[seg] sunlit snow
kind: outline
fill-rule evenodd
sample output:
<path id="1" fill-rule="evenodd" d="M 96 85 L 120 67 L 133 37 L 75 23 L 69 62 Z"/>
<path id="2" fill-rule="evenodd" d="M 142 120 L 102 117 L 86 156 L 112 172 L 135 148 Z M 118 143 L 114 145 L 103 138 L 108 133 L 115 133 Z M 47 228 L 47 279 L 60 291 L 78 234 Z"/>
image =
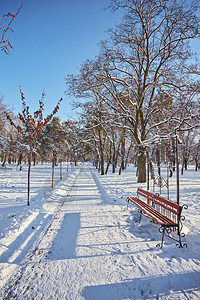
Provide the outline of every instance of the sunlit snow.
<path id="1" fill-rule="evenodd" d="M 163 249 L 156 247 L 161 238 L 158 225 L 151 223 L 149 219 L 143 217 L 140 224 L 134 221 L 139 220 L 136 207 L 130 206 L 126 211 L 126 196 L 135 195 L 138 186 L 146 186 L 136 183 L 135 168 L 131 165 L 120 175 L 111 173 L 101 176 L 91 164 L 80 164 L 75 168 L 72 164 L 67 172 L 66 164 L 63 168 L 63 180 L 59 181 L 59 166 L 56 170 L 55 187 L 51 189 L 51 165 L 45 164 L 39 164 L 31 169 L 31 206 L 26 206 L 27 190 L 27 170 L 25 165 L 21 173 L 15 166 L 7 165 L 4 169 L 0 169 L 0 286 L 0 299 L 14 298 L 19 299 L 84 299 L 88 300 L 145 299 L 200 299 L 200 169 L 196 173 L 192 165 L 180 178 L 180 204 L 187 204 L 189 208 L 183 211 L 185 218 L 183 232 L 187 234 L 184 239 L 188 246 L 187 248 L 178 248 L 173 240 L 165 238 Z M 170 180 L 170 198 L 176 200 L 176 179 L 174 175 Z"/>

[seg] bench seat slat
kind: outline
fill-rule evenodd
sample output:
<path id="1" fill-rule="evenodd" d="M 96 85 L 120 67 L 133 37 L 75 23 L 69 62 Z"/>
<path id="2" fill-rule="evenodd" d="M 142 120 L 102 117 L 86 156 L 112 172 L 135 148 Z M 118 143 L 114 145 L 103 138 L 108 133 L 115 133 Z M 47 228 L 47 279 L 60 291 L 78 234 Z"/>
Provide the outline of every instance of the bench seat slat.
<path id="1" fill-rule="evenodd" d="M 151 207 L 147 204 L 137 197 L 127 197 L 128 201 L 130 201 L 134 204 L 151 218 L 157 222 L 158 224 L 163 225 L 177 226 L 177 223 L 176 223 L 167 217 L 163 215 L 158 211 Z"/>
<path id="2" fill-rule="evenodd" d="M 151 207 L 147 204 L 139 199 L 140 198 L 134 197 L 130 197 L 133 203 L 137 205 L 137 206 L 139 205 L 141 209 L 151 217 L 158 223 L 161 225 L 166 224 L 172 224 L 172 225 L 176 224 L 176 223 L 160 213 L 160 212 L 156 210 L 152 207 Z"/>

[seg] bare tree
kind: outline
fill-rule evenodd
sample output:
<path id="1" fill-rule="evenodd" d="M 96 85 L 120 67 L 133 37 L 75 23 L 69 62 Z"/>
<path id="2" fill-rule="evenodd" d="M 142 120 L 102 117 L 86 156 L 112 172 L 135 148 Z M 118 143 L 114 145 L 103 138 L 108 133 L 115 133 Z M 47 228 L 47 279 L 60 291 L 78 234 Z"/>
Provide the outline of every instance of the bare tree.
<path id="1" fill-rule="evenodd" d="M 102 51 L 95 66 L 95 71 L 96 81 L 101 83 L 105 89 L 104 94 L 101 94 L 103 100 L 111 105 L 114 110 L 121 113 L 126 119 L 134 138 L 134 142 L 138 145 L 139 152 L 138 159 L 138 182 L 146 182 L 146 149 L 142 146 L 143 142 L 153 134 L 160 133 L 166 125 L 170 123 L 173 130 L 181 127 L 184 123 L 180 112 L 184 110 L 184 106 L 176 110 L 174 104 L 181 93 L 187 94 L 190 91 L 191 81 L 195 79 L 191 74 L 197 74 L 196 66 L 191 61 L 193 56 L 191 50 L 189 42 L 193 39 L 200 37 L 199 27 L 200 23 L 197 13 L 198 2 L 157 0 L 147 1 L 136 0 L 120 1 L 112 1 L 112 6 L 113 10 L 121 8 L 125 10 L 125 15 L 121 24 L 114 30 L 110 30 L 111 36 L 110 41 L 102 43 Z M 191 118 L 188 114 L 184 114 L 184 118 L 188 123 Z"/>
<path id="2" fill-rule="evenodd" d="M 40 101 L 39 99 L 39 108 L 32 116 L 29 111 L 29 106 L 26 104 L 24 95 L 21 89 L 20 87 L 20 89 L 21 99 L 23 107 L 22 111 L 23 112 L 18 114 L 18 115 L 20 122 L 19 124 L 15 124 L 13 120 L 13 119 L 8 112 L 5 112 L 8 120 L 9 120 L 10 124 L 16 128 L 18 132 L 22 135 L 29 147 L 28 168 L 28 198 L 27 205 L 30 205 L 30 178 L 31 164 L 34 150 L 37 146 L 37 144 L 39 140 L 41 132 L 43 131 L 46 125 L 50 122 L 53 117 L 57 112 L 59 108 L 62 98 L 58 101 L 58 103 L 54 109 L 52 113 L 45 118 L 43 118 L 44 102 L 44 98 L 45 94 L 43 92 L 41 99 Z"/>
<path id="3" fill-rule="evenodd" d="M 10 52 L 10 48 L 14 49 L 9 40 L 9 38 L 7 38 L 7 35 L 9 31 L 13 32 L 13 30 L 11 27 L 12 24 L 16 17 L 19 13 L 23 5 L 23 3 L 22 1 L 20 8 L 16 11 L 18 12 L 9 12 L 1 16 L 0 17 L 0 22 L 1 20 L 0 26 L 0 30 L 2 31 L 0 39 L 0 50 L 4 52 L 5 52 L 8 56 Z"/>
<path id="4" fill-rule="evenodd" d="M 132 135 L 134 144 L 138 146 L 138 182 L 146 182 L 146 148 L 143 142 L 147 140 L 156 134 L 171 134 L 175 131 L 192 128 L 194 119 L 199 117 L 199 112 L 185 111 L 185 105 L 188 101 L 192 103 L 197 100 L 192 95 L 191 82 L 196 80 L 195 76 L 200 73 L 194 62 L 190 45 L 190 41 L 200 37 L 200 20 L 198 16 L 199 1 L 151 0 L 112 0 L 111 7 L 114 11 L 120 9 L 124 10 L 124 17 L 120 25 L 110 31 L 110 38 L 102 43 L 100 55 L 92 61 L 88 60 L 82 68 L 78 76 L 68 77 L 67 82 L 74 94 L 78 97 L 86 97 L 90 98 L 92 93 L 109 106 L 112 111 L 126 121 L 125 128 L 129 130 Z M 187 101 L 181 106 L 177 104 L 182 96 L 186 95 Z"/>
<path id="5" fill-rule="evenodd" d="M 146 179 L 145 168 L 145 149 L 139 145 L 148 138 L 151 133 L 155 134 L 158 127 L 170 122 L 180 124 L 181 120 L 174 110 L 172 105 L 179 94 L 185 92 L 190 84 L 188 76 L 188 70 L 191 72 L 194 65 L 190 67 L 189 62 L 192 56 L 189 45 L 189 41 L 195 38 L 199 38 L 199 20 L 196 14 L 197 4 L 185 1 L 176 2 L 172 0 L 170 1 L 157 0 L 149 1 L 129 0 L 131 1 L 113 1 L 113 9 L 123 8 L 126 12 L 123 23 L 116 30 L 111 32 L 113 42 L 115 46 L 107 48 L 105 44 L 106 54 L 109 53 L 112 66 L 116 73 L 110 72 L 110 84 L 105 83 L 109 90 L 113 92 L 112 86 L 120 88 L 124 86 L 129 104 L 132 105 L 132 112 L 128 114 L 128 119 L 133 131 L 134 139 L 139 148 L 138 167 L 138 181 L 143 183 Z M 119 97 L 115 97 L 123 112 L 127 114 L 127 108 Z"/>

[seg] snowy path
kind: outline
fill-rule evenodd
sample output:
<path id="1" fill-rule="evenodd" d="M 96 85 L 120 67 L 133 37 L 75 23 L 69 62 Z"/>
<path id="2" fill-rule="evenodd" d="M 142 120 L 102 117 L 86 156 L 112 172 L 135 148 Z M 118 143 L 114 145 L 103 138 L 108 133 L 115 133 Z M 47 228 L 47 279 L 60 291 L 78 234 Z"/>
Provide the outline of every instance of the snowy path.
<path id="1" fill-rule="evenodd" d="M 66 195 L 62 194 L 62 199 L 57 207 L 57 211 L 41 234 L 39 239 L 35 243 L 31 252 L 20 262 L 17 272 L 10 279 L 3 291 L 3 299 L 8 299 L 12 297 L 18 299 L 62 299 L 73 300 L 77 299 L 96 300 L 137 299 L 200 299 L 200 262 L 198 253 L 192 252 L 188 257 L 188 249 L 179 249 L 171 241 L 164 249 L 157 249 L 155 246 L 160 237 L 157 226 L 144 220 L 140 225 L 134 223 L 133 216 L 137 216 L 136 212 L 125 211 L 123 206 L 117 205 L 111 201 L 93 169 L 82 166 L 71 189 Z M 54 205 L 52 199 L 49 205 Z"/>

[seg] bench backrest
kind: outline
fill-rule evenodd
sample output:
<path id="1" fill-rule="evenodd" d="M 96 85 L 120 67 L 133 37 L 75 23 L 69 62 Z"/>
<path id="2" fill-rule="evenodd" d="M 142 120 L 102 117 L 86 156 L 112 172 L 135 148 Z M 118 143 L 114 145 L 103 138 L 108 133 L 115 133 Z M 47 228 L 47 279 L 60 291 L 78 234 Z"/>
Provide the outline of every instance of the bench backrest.
<path id="1" fill-rule="evenodd" d="M 141 196 L 147 199 L 147 203 L 152 206 L 166 216 L 174 221 L 178 222 L 178 220 L 181 214 L 182 208 L 183 207 L 163 197 L 153 193 L 147 190 L 143 190 L 142 188 L 138 188 L 137 191 L 137 195 L 140 196 Z"/>

